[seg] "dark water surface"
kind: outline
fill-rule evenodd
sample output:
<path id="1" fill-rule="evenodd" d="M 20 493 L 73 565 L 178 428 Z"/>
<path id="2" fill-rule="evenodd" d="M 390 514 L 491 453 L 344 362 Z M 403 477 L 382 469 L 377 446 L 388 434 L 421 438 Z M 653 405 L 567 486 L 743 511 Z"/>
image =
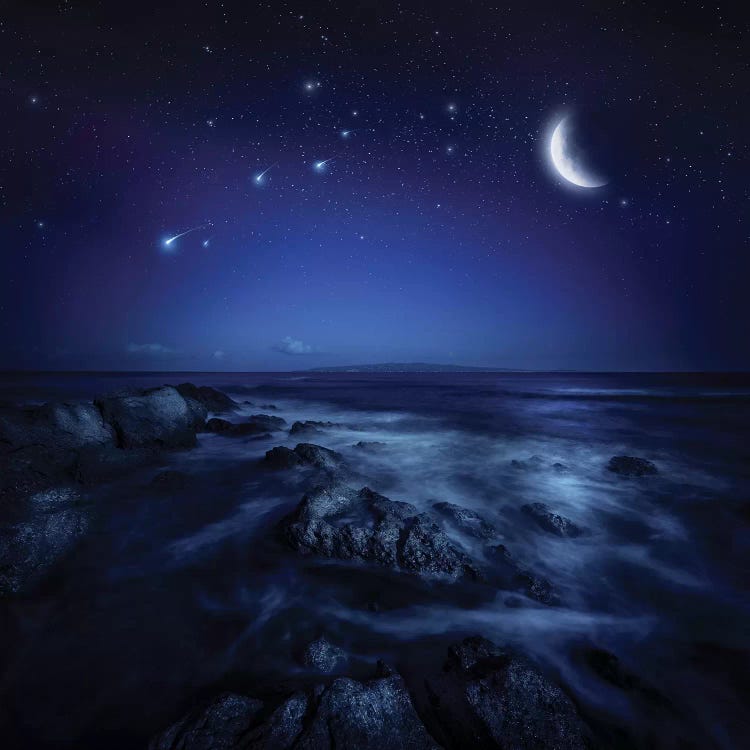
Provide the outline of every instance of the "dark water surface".
<path id="1" fill-rule="evenodd" d="M 302 471 L 271 473 L 258 464 L 267 448 L 300 442 L 283 432 L 261 440 L 200 434 L 196 450 L 168 455 L 163 463 L 190 474 L 188 488 L 167 492 L 150 487 L 154 468 L 88 492 L 94 519 L 91 533 L 49 581 L 30 597 L 0 606 L 0 712 L 7 747 L 138 748 L 197 699 L 228 688 L 256 695 L 312 679 L 297 663 L 300 647 L 323 633 L 356 656 L 351 674 L 365 673 L 374 659 L 384 658 L 402 671 L 413 690 L 424 659 L 459 637 L 475 634 L 520 647 L 564 684 L 588 717 L 629 727 L 643 747 L 748 747 L 750 665 L 750 377 L 743 375 L 429 374 L 124 374 L 0 375 L 0 401 L 82 400 L 122 387 L 191 381 L 223 388 L 244 404 L 243 413 L 273 413 L 287 419 L 330 420 L 337 426 L 310 440 L 340 451 L 368 487 L 427 510 L 439 499 L 474 508 L 495 524 L 512 556 L 556 585 L 563 605 L 507 607 L 508 592 L 423 584 L 413 579 L 297 557 L 277 541 L 273 527 L 299 500 L 312 479 Z M 632 700 L 596 677 L 579 655 L 588 646 L 608 649 L 644 686 L 645 699 Z M 563 539 L 544 533 L 519 511 L 521 504 L 540 500 L 588 531 L 577 539 Z M 604 470 L 609 457 L 619 454 L 642 456 L 658 464 L 658 477 L 624 480 Z M 353 447 L 359 441 L 380 441 L 387 447 L 371 454 Z M 485 551 L 469 538 L 454 538 L 481 561 Z"/>

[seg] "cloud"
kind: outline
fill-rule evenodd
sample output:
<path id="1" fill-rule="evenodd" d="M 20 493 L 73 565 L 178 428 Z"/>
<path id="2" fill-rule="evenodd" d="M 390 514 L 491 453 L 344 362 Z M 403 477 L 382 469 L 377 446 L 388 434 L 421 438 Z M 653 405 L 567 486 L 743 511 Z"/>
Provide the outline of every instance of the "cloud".
<path id="1" fill-rule="evenodd" d="M 217 360 L 222 360 L 225 356 L 225 352 L 221 350 L 216 350 L 213 354 L 213 358 Z"/>
<path id="2" fill-rule="evenodd" d="M 158 343 L 137 344 L 132 342 L 128 344 L 127 351 L 131 354 L 173 354 L 174 350 Z"/>
<path id="3" fill-rule="evenodd" d="M 313 347 L 304 343 L 300 340 L 288 336 L 283 338 L 281 342 L 272 348 L 276 351 L 287 354 L 294 355 L 301 355 L 313 353 Z"/>

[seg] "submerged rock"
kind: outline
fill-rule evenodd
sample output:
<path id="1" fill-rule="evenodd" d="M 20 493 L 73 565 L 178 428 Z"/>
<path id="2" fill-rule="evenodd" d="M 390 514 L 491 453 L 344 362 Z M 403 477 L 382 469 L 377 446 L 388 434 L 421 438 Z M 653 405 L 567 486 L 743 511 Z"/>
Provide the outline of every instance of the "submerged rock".
<path id="1" fill-rule="evenodd" d="M 233 411 L 239 406 L 231 397 L 219 390 L 208 386 L 197 386 L 191 383 L 187 382 L 176 386 L 177 391 L 184 397 L 193 399 L 201 404 L 210 412 L 219 413 Z"/>
<path id="2" fill-rule="evenodd" d="M 297 466 L 309 466 L 330 471 L 335 471 L 341 468 L 344 463 L 343 457 L 335 451 L 310 443 L 300 443 L 293 449 L 282 446 L 278 446 L 266 452 L 265 459 L 268 466 L 275 469 L 285 469 Z"/>
<path id="3" fill-rule="evenodd" d="M 262 414 L 251 416 L 246 422 L 231 422 L 225 419 L 216 417 L 210 419 L 206 422 L 205 429 L 206 431 L 231 437 L 236 437 L 265 434 L 271 431 L 275 431 L 283 428 L 285 422 L 282 418 Z"/>
<path id="4" fill-rule="evenodd" d="M 493 580 L 499 587 L 520 592 L 529 598 L 549 606 L 557 606 L 560 602 L 559 597 L 550 582 L 517 564 L 503 544 L 489 548 L 489 558 L 494 561 Z M 512 606 L 520 606 L 520 601 L 511 597 Z"/>
<path id="5" fill-rule="evenodd" d="M 151 741 L 148 750 L 293 750 L 329 750 L 336 747 L 357 750 L 440 750 L 419 719 L 402 679 L 398 674 L 383 670 L 375 679 L 361 681 L 345 678 L 336 679 L 329 686 L 319 685 L 309 691 L 294 693 L 271 712 L 261 701 L 234 694 L 226 694 L 188 715 Z"/>
<path id="6" fill-rule="evenodd" d="M 510 748 L 553 748 L 557 750 L 578 750 L 590 747 L 588 729 L 580 718 L 572 702 L 562 689 L 550 681 L 526 658 L 508 649 L 504 649 L 481 637 L 472 637 L 450 647 L 442 672 L 427 678 L 425 682 L 436 725 L 441 728 L 443 734 L 435 736 L 454 748 L 496 748 L 502 750 Z"/>
<path id="7" fill-rule="evenodd" d="M 627 456 L 622 455 L 612 457 L 607 465 L 607 470 L 620 476 L 633 477 L 639 477 L 658 474 L 658 470 L 655 464 L 649 460 L 637 457 Z"/>
<path id="8" fill-rule="evenodd" d="M 135 448 L 168 449 L 193 447 L 196 443 L 196 431 L 204 425 L 207 411 L 204 406 L 191 398 L 186 399 L 172 386 L 130 392 L 103 397 L 94 401 L 105 420 L 115 431 L 118 447 L 130 449 Z"/>
<path id="9" fill-rule="evenodd" d="M 226 693 L 187 715 L 149 742 L 149 750 L 232 750 L 239 747 L 239 743 L 249 729 L 254 719 L 264 706 L 261 701 L 235 694 Z"/>
<path id="10" fill-rule="evenodd" d="M 322 673 L 330 673 L 335 671 L 347 661 L 347 655 L 344 650 L 332 644 L 326 638 L 321 637 L 307 645 L 302 655 L 302 665 L 313 668 Z"/>
<path id="11" fill-rule="evenodd" d="M 189 484 L 189 476 L 183 472 L 175 470 L 164 470 L 155 475 L 151 481 L 151 486 L 156 489 L 168 491 L 186 488 Z"/>
<path id="12" fill-rule="evenodd" d="M 582 529 L 569 519 L 554 512 L 545 504 L 539 502 L 534 503 L 521 506 L 521 510 L 535 521 L 538 526 L 548 532 L 561 537 L 575 538 L 583 534 Z"/>
<path id="13" fill-rule="evenodd" d="M 331 422 L 308 420 L 303 421 L 295 421 L 292 425 L 289 431 L 289 435 L 294 435 L 306 433 L 309 434 L 320 434 L 324 428 L 334 427 L 336 425 Z"/>
<path id="14" fill-rule="evenodd" d="M 482 539 L 489 539 L 496 536 L 497 532 L 496 528 L 479 514 L 471 509 L 455 504 L 447 502 L 438 502 L 433 504 L 433 508 L 448 519 L 459 529 L 466 534 Z"/>
<path id="15" fill-rule="evenodd" d="M 461 579 L 478 580 L 481 576 L 473 562 L 462 552 L 456 548 L 429 515 L 421 513 L 410 503 L 393 501 L 366 488 L 357 491 L 339 484 L 334 484 L 316 490 L 304 497 L 295 511 L 282 521 L 282 530 L 285 538 L 291 547 L 304 554 L 314 554 L 342 560 L 358 560 L 416 574 L 425 577 L 440 577 L 455 581 Z"/>
<path id="16" fill-rule="evenodd" d="M 373 453 L 379 453 L 388 448 L 387 443 L 378 441 L 358 441 L 353 447 L 366 452 Z"/>
<path id="17" fill-rule="evenodd" d="M 41 490 L 32 494 L 22 502 L 23 507 L 4 508 L 7 523 L 0 527 L 0 596 L 8 596 L 25 592 L 47 575 L 52 567 L 70 552 L 89 526 L 88 512 L 82 504 L 82 499 L 78 490 L 68 487 Z M 16 516 L 15 521 L 6 517 L 9 510 Z"/>

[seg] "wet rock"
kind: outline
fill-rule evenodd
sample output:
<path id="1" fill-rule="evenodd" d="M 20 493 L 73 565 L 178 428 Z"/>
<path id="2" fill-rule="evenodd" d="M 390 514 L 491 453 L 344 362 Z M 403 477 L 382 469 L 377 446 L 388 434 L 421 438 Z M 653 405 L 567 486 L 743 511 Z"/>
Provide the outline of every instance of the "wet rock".
<path id="1" fill-rule="evenodd" d="M 597 648 L 588 648 L 582 653 L 587 666 L 603 680 L 625 692 L 633 693 L 655 705 L 668 705 L 668 701 L 662 693 L 622 666 L 618 657 L 606 650 Z"/>
<path id="2" fill-rule="evenodd" d="M 263 428 L 263 431 L 271 432 L 284 429 L 287 423 L 283 418 L 271 415 L 263 414 L 256 414 L 249 418 L 250 422 L 255 424 Z"/>
<path id="3" fill-rule="evenodd" d="M 493 537 L 497 534 L 496 528 L 479 514 L 471 509 L 458 505 L 447 502 L 436 502 L 432 507 L 442 515 L 447 518 L 459 529 L 466 534 L 482 539 L 489 539 Z"/>
<path id="4" fill-rule="evenodd" d="M 358 441 L 353 447 L 366 452 L 371 453 L 378 453 L 382 451 L 388 447 L 387 443 L 376 441 Z"/>
<path id="5" fill-rule="evenodd" d="M 239 747 L 239 743 L 248 731 L 254 719 L 264 706 L 261 701 L 229 693 L 220 696 L 207 705 L 201 707 L 184 717 L 152 740 L 149 745 L 149 750 L 232 750 Z"/>
<path id="6" fill-rule="evenodd" d="M 322 637 L 307 645 L 302 655 L 302 664 L 323 673 L 332 673 L 346 663 L 348 657 L 344 650 L 332 644 L 326 638 Z"/>
<path id="7" fill-rule="evenodd" d="M 339 484 L 333 484 L 314 491 L 304 497 L 295 511 L 282 521 L 282 531 L 287 542 L 299 552 L 344 560 L 356 560 L 416 574 L 423 577 L 440 577 L 454 581 L 462 579 L 477 580 L 482 576 L 471 560 L 454 546 L 430 516 L 420 513 L 409 503 L 393 501 L 366 488 L 357 491 Z"/>
<path id="8" fill-rule="evenodd" d="M 283 428 L 285 421 L 280 418 L 272 416 L 259 414 L 251 416 L 246 422 L 231 422 L 225 419 L 215 417 L 208 420 L 205 426 L 205 431 L 224 435 L 230 437 L 236 437 L 266 434 L 270 431 L 275 431 Z"/>
<path id="9" fill-rule="evenodd" d="M 310 707 L 314 702 L 314 697 L 301 692 L 293 695 L 285 701 L 261 724 L 252 730 L 241 744 L 241 750 L 285 750 L 300 747 L 296 742 L 302 732 L 305 719 Z"/>
<path id="10" fill-rule="evenodd" d="M 512 468 L 520 470 L 530 470 L 541 469 L 544 464 L 544 459 L 537 455 L 534 455 L 525 460 L 512 459 L 511 464 Z"/>
<path id="11" fill-rule="evenodd" d="M 203 426 L 206 416 L 206 409 L 202 404 L 190 398 L 186 399 L 172 386 L 162 387 L 122 393 L 100 398 L 95 401 L 104 419 L 115 431 L 118 447 L 129 449 L 137 448 L 166 449 L 188 448 L 196 445 L 196 431 Z"/>
<path id="12" fill-rule="evenodd" d="M 574 538 L 579 536 L 583 533 L 581 528 L 565 517 L 555 513 L 544 503 L 537 502 L 521 506 L 521 511 L 534 520 L 539 527 L 548 532 L 557 536 L 562 537 Z"/>
<path id="13" fill-rule="evenodd" d="M 197 386 L 191 383 L 186 382 L 176 386 L 177 391 L 185 398 L 190 398 L 203 405 L 207 411 L 217 413 L 234 411 L 238 405 L 231 397 L 219 390 L 208 386 Z"/>
<path id="14" fill-rule="evenodd" d="M 4 524 L 0 528 L 0 597 L 24 593 L 45 577 L 54 565 L 67 555 L 87 530 L 89 523 L 88 513 L 77 490 L 69 487 L 45 489 L 31 494 L 13 508 L 3 507 Z"/>
<path id="15" fill-rule="evenodd" d="M 345 677 L 337 679 L 320 694 L 314 715 L 294 746 L 295 750 L 321 750 L 329 748 L 350 748 L 360 750 L 438 750 L 439 746 L 426 731 L 413 706 L 411 699 L 402 679 L 398 674 L 391 673 L 362 683 Z"/>
<path id="16" fill-rule="evenodd" d="M 320 434 L 323 429 L 333 427 L 336 425 L 331 422 L 308 420 L 303 421 L 295 421 L 289 431 L 289 435 L 308 434 Z"/>
<path id="17" fill-rule="evenodd" d="M 517 564 L 507 549 L 504 545 L 497 545 L 490 548 L 488 557 L 494 562 L 493 575 L 492 581 L 501 588 L 518 591 L 525 595 L 529 598 L 549 606 L 557 606 L 560 602 L 559 597 L 548 580 L 535 574 Z M 513 606 L 520 606 L 520 602 L 514 600 Z"/>
<path id="18" fill-rule="evenodd" d="M 508 649 L 501 648 L 481 637 L 472 637 L 450 647 L 442 672 L 427 678 L 425 682 L 435 721 L 443 733 L 436 738 L 453 747 L 490 749 L 525 748 L 554 748 L 558 750 L 577 750 L 590 747 L 589 733 L 568 696 L 523 656 Z"/>
<path id="19" fill-rule="evenodd" d="M 552 464 L 552 468 L 555 472 L 560 473 L 565 473 L 569 470 L 567 466 L 560 462 L 556 462 Z"/>
<path id="20" fill-rule="evenodd" d="M 649 460 L 637 457 L 627 456 L 622 455 L 612 457 L 607 465 L 607 470 L 618 475 L 628 477 L 639 477 L 658 474 L 658 470 L 655 464 Z"/>
<path id="21" fill-rule="evenodd" d="M 310 443 L 300 443 L 293 450 L 283 446 L 276 447 L 266 452 L 265 461 L 270 468 L 279 469 L 286 469 L 298 466 L 310 466 L 329 471 L 336 471 L 344 465 L 343 457 L 335 451 Z"/>
<path id="22" fill-rule="evenodd" d="M 183 472 L 175 470 L 165 470 L 156 474 L 150 483 L 153 488 L 168 491 L 182 489 L 186 488 L 189 483 L 189 476 Z"/>

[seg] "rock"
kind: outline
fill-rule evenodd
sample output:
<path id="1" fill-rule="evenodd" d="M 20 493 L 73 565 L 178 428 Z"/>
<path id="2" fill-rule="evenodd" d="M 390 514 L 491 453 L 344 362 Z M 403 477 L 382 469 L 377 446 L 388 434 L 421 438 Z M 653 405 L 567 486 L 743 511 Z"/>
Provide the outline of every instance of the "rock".
<path id="1" fill-rule="evenodd" d="M 576 538 L 582 534 L 582 529 L 570 520 L 554 512 L 544 503 L 538 502 L 521 506 L 521 510 L 535 521 L 538 526 L 548 532 L 560 537 Z"/>
<path id="2" fill-rule="evenodd" d="M 589 668 L 603 680 L 625 692 L 636 694 L 654 705 L 669 705 L 668 699 L 658 690 L 624 668 L 617 657 L 609 651 L 597 648 L 587 648 L 583 653 L 584 659 Z"/>
<path id="3" fill-rule="evenodd" d="M 307 645 L 302 655 L 302 664 L 323 673 L 331 673 L 335 671 L 347 661 L 347 655 L 344 650 L 331 644 L 326 638 L 322 637 Z"/>
<path id="4" fill-rule="evenodd" d="M 104 419 L 115 430 L 118 447 L 130 449 L 135 448 L 164 449 L 189 448 L 196 444 L 196 431 L 203 426 L 206 416 L 206 408 L 196 400 L 184 398 L 174 387 L 165 386 L 156 388 L 117 394 L 98 399 L 94 402 L 100 410 Z"/>
<path id="5" fill-rule="evenodd" d="M 148 750 L 293 750 L 329 750 L 334 747 L 355 750 L 439 750 L 419 719 L 400 675 L 390 672 L 362 682 L 347 678 L 336 679 L 329 686 L 319 685 L 307 692 L 298 692 L 286 699 L 268 716 L 261 701 L 233 694 L 225 694 L 206 706 L 193 712 L 152 740 Z"/>
<path id="6" fill-rule="evenodd" d="M 323 428 L 335 427 L 335 423 L 328 422 L 309 420 L 304 421 L 295 421 L 289 431 L 290 436 L 304 433 L 311 434 L 320 434 Z"/>
<path id="7" fill-rule="evenodd" d="M 447 502 L 438 502 L 432 505 L 434 509 L 447 518 L 460 530 L 469 535 L 482 539 L 488 539 L 494 537 L 497 533 L 495 527 L 476 512 L 468 508 Z"/>
<path id="8" fill-rule="evenodd" d="M 152 740 L 149 744 L 149 750 L 233 750 L 248 731 L 257 714 L 261 711 L 263 705 L 261 701 L 229 693 L 220 696 L 207 705 L 199 708 L 184 717 Z"/>
<path id="9" fill-rule="evenodd" d="M 322 691 L 314 715 L 294 746 L 295 750 L 322 750 L 326 748 L 343 748 L 365 750 L 439 750 L 439 746 L 426 731 L 417 714 L 401 677 L 394 672 L 362 683 L 348 678 L 337 678 L 330 686 Z"/>
<path id="10" fill-rule="evenodd" d="M 442 672 L 427 678 L 425 682 L 436 724 L 443 732 L 437 737 L 452 747 L 486 749 L 530 748 L 564 750 L 577 750 L 590 747 L 589 733 L 568 696 L 556 685 L 550 681 L 526 658 L 508 649 L 504 649 L 481 637 L 472 637 L 450 647 Z"/>
<path id="11" fill-rule="evenodd" d="M 607 470 L 618 475 L 628 477 L 639 477 L 658 474 L 658 470 L 655 464 L 648 460 L 642 458 L 622 455 L 612 457 L 607 465 Z"/>
<path id="12" fill-rule="evenodd" d="M 34 493 L 23 500 L 23 507 L 3 508 L 5 520 L 10 522 L 0 527 L 0 597 L 24 593 L 45 577 L 53 566 L 70 552 L 87 530 L 89 523 L 88 514 L 81 502 L 81 495 L 77 490 L 67 487 L 45 489 Z M 7 517 L 10 510 L 17 516 L 14 520 Z"/>
<path id="13" fill-rule="evenodd" d="M 388 447 L 387 443 L 376 441 L 358 441 L 353 447 L 366 452 L 372 453 L 376 453 L 380 452 Z"/>
<path id="14" fill-rule="evenodd" d="M 154 476 L 150 484 L 154 488 L 168 491 L 187 488 L 189 482 L 189 476 L 183 472 L 175 470 L 164 470 Z"/>
<path id="15" fill-rule="evenodd" d="M 193 399 L 203 405 L 207 411 L 217 413 L 234 411 L 238 406 L 236 402 L 226 394 L 221 391 L 209 386 L 197 386 L 191 383 L 186 382 L 176 386 L 177 391 L 184 397 Z"/>
<path id="16" fill-rule="evenodd" d="M 269 467 L 276 469 L 285 469 L 297 466 L 310 466 L 329 471 L 336 471 L 344 465 L 343 457 L 335 451 L 310 443 L 300 443 L 293 450 L 283 446 L 276 447 L 266 452 L 265 460 Z"/>
<path id="17" fill-rule="evenodd" d="M 524 461 L 515 459 L 511 460 L 511 465 L 514 469 L 523 470 L 533 470 L 542 468 L 544 461 L 539 455 L 533 455 Z"/>
<path id="18" fill-rule="evenodd" d="M 489 549 L 489 557 L 494 560 L 493 581 L 502 588 L 522 592 L 529 598 L 549 606 L 555 606 L 559 604 L 559 598 L 551 583 L 544 578 L 537 576 L 530 571 L 523 568 L 514 561 L 510 553 L 504 545 L 497 545 Z M 514 601 L 514 606 L 520 605 Z"/>
<path id="19" fill-rule="evenodd" d="M 339 484 L 332 484 L 305 495 L 296 510 L 282 521 L 282 530 L 287 543 L 299 552 L 344 560 L 356 560 L 416 574 L 423 577 L 438 577 L 453 580 L 477 580 L 482 577 L 470 559 L 453 545 L 444 533 L 427 514 L 420 514 L 414 506 L 408 503 L 393 501 L 364 487 L 360 492 Z"/>
<path id="20" fill-rule="evenodd" d="M 208 420 L 205 426 L 206 431 L 233 437 L 265 434 L 269 432 L 281 429 L 286 422 L 281 418 L 267 415 L 253 415 L 248 421 L 239 423 L 229 421 L 225 419 L 215 417 Z"/>

